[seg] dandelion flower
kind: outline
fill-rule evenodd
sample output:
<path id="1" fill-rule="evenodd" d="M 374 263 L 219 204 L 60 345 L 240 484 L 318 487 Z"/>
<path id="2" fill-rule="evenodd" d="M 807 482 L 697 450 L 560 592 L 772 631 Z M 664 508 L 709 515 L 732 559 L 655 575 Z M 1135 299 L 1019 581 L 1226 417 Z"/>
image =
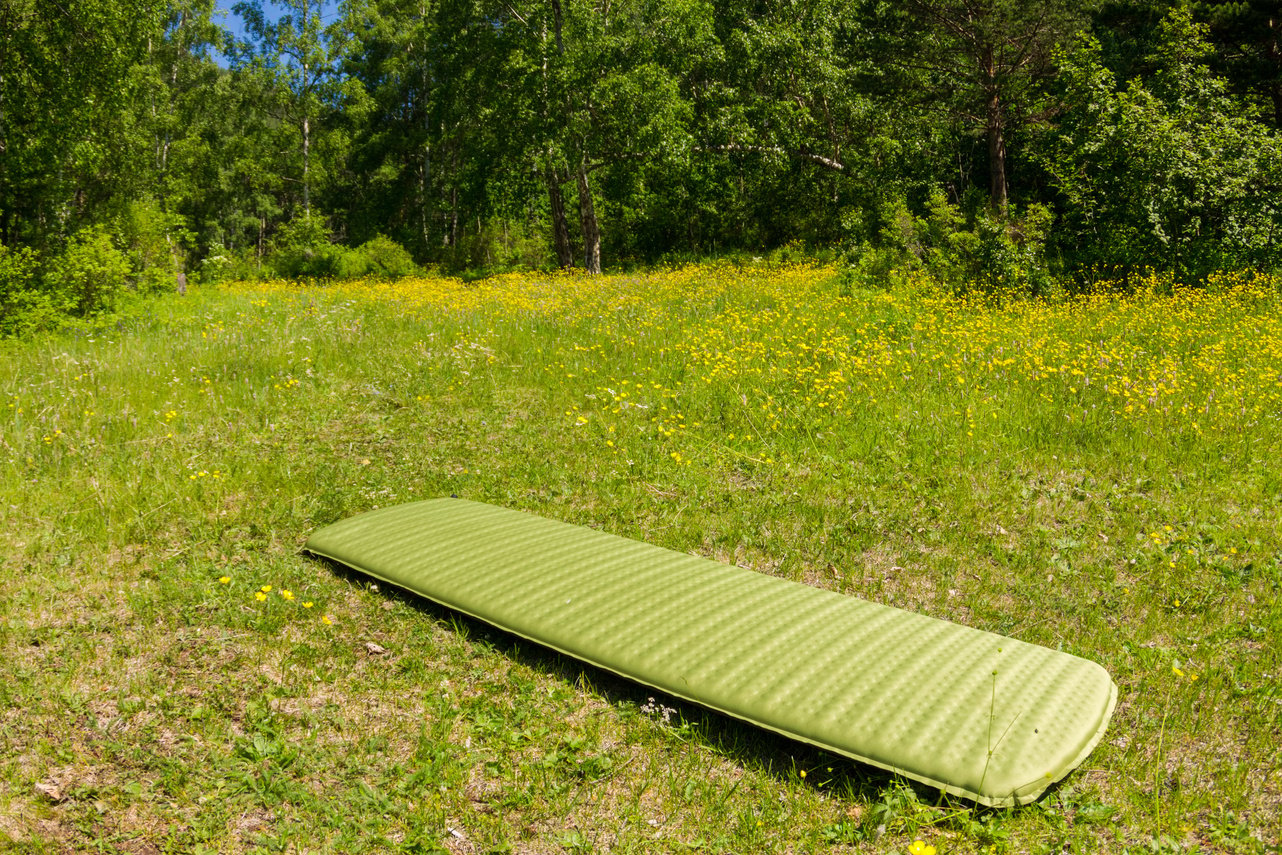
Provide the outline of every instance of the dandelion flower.
<path id="1" fill-rule="evenodd" d="M 224 575 L 218 579 L 218 582 L 225 585 L 230 583 L 231 580 L 229 576 Z"/>
<path id="2" fill-rule="evenodd" d="M 290 591 L 286 589 L 282 589 L 280 592 L 280 596 L 287 601 L 292 601 L 294 598 L 294 594 Z"/>
<path id="3" fill-rule="evenodd" d="M 935 855 L 936 849 L 933 845 L 927 844 L 917 838 L 908 848 L 908 852 L 912 855 Z"/>
<path id="4" fill-rule="evenodd" d="M 264 602 L 267 598 L 266 594 L 261 591 L 255 593 L 255 599 L 260 602 Z"/>
<path id="5" fill-rule="evenodd" d="M 333 621 L 329 615 L 324 615 L 321 620 L 325 625 L 332 625 Z"/>
<path id="6" fill-rule="evenodd" d="M 272 591 L 272 585 L 265 585 L 260 588 L 262 593 L 266 594 Z"/>
<path id="7" fill-rule="evenodd" d="M 311 609 L 315 604 L 311 601 L 306 601 L 301 604 L 304 609 Z"/>

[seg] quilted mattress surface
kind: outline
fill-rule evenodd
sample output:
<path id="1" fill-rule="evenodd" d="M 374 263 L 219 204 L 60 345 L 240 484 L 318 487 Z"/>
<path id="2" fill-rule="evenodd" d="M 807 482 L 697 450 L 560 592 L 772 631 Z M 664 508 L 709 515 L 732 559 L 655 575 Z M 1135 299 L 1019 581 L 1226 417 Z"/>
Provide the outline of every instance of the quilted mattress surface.
<path id="1" fill-rule="evenodd" d="M 379 508 L 314 531 L 305 549 L 613 673 L 768 729 L 995 807 L 1030 802 L 1085 759 L 1104 733 L 1116 700 L 1116 687 L 1104 668 L 1085 659 L 998 635 L 593 530 L 487 504 L 447 498 Z"/>

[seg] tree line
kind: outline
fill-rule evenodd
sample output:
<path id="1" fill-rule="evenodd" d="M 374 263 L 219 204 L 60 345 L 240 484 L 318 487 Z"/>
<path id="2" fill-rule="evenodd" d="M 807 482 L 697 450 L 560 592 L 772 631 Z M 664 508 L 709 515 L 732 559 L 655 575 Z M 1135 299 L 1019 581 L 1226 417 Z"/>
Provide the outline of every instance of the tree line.
<path id="1" fill-rule="evenodd" d="M 109 304 L 117 280 L 130 290 L 170 287 L 190 276 L 392 274 L 426 262 L 456 269 L 550 266 L 585 268 L 802 245 L 842 253 L 855 279 L 882 276 L 889 267 L 916 264 L 944 276 L 1037 289 L 1046 277 L 1116 276 L 1151 266 L 1194 277 L 1218 267 L 1278 265 L 1282 191 L 1282 1 L 1181 3 L 1168 0 L 482 0 L 347 0 L 327 10 L 319 0 L 243 0 L 234 7 L 244 34 L 234 38 L 210 0 L 0 0 L 0 312 L 52 317 Z"/>

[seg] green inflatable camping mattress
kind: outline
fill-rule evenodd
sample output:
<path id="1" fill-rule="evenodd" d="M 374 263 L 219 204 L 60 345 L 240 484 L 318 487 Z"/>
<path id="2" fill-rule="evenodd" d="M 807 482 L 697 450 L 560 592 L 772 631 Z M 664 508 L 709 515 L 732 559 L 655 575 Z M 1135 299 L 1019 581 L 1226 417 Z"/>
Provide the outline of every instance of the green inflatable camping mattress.
<path id="1" fill-rule="evenodd" d="M 1116 686 L 1100 665 L 1062 652 L 582 527 L 481 503 L 445 498 L 373 510 L 316 530 L 306 543 L 309 551 L 616 674 L 790 737 L 992 806 L 1028 803 L 1082 762 L 1102 737 L 1116 701 Z"/>

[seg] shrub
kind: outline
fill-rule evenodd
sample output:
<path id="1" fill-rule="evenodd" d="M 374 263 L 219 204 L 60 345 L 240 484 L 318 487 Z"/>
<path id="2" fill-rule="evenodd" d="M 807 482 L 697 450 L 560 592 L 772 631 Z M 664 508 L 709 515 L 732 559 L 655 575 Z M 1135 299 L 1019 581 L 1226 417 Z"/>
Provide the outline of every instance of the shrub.
<path id="1" fill-rule="evenodd" d="M 264 274 L 264 269 L 252 247 L 239 250 L 230 250 L 220 243 L 215 243 L 209 248 L 208 253 L 195 268 L 194 272 L 196 281 L 205 284 L 216 284 L 220 282 L 242 280 L 247 281 L 261 279 Z"/>
<path id="2" fill-rule="evenodd" d="M 395 241 L 380 235 L 353 249 L 332 242 L 323 218 L 313 216 L 297 218 L 281 227 L 273 241 L 269 265 L 276 275 L 289 279 L 352 279 L 368 276 L 383 278 L 396 278 L 413 274 L 417 268 L 408 252 Z"/>
<path id="3" fill-rule="evenodd" d="M 43 285 L 56 309 L 77 317 L 86 317 L 111 311 L 115 309 L 130 277 L 131 267 L 127 258 L 113 243 L 107 230 L 101 226 L 93 226 L 77 232 L 70 240 L 61 254 L 51 261 L 44 272 Z"/>
<path id="4" fill-rule="evenodd" d="M 40 261 L 38 252 L 26 247 L 10 248 L 0 244 L 0 335 L 5 337 L 22 335 L 56 326 L 61 318 L 67 314 L 68 307 L 61 305 L 54 294 L 41 288 L 39 273 Z"/>
<path id="5" fill-rule="evenodd" d="M 1056 122 L 1033 139 L 1033 158 L 1045 171 L 1056 194 L 1060 216 L 1055 238 L 1064 256 L 1081 271 L 1104 270 L 1107 276 L 1139 274 L 1151 266 L 1169 269 L 1185 280 L 1197 280 L 1219 267 L 1278 265 L 1282 260 L 1276 236 L 1282 225 L 1276 190 L 1282 179 L 1282 136 L 1254 117 L 1250 105 L 1232 93 L 1229 82 L 1210 71 L 1208 32 L 1183 6 L 1173 9 L 1161 25 L 1160 49 L 1147 60 L 1157 69 L 1148 82 L 1132 80 L 1123 87 L 1104 61 L 1099 41 L 1086 35 L 1057 57 L 1061 70 L 1053 86 L 1055 97 L 1066 105 Z"/>
<path id="6" fill-rule="evenodd" d="M 861 290 L 883 290 L 891 284 L 891 273 L 897 263 L 901 262 L 901 254 L 891 247 L 876 248 L 865 242 L 860 242 L 844 250 L 839 257 L 839 273 L 838 282 L 840 296 L 848 297 Z"/>
<path id="7" fill-rule="evenodd" d="M 369 259 L 358 249 L 352 249 L 338 245 L 333 245 L 324 251 L 326 265 L 329 271 L 328 277 L 339 280 L 360 278 L 370 273 L 370 266 Z"/>
<path id="8" fill-rule="evenodd" d="M 408 251 L 394 241 L 382 235 L 378 235 L 360 246 L 356 251 L 366 262 L 366 270 L 356 275 L 369 275 L 381 278 L 397 278 L 411 275 L 417 272 L 417 267 Z"/>
<path id="9" fill-rule="evenodd" d="M 235 264 L 230 252 L 219 243 L 210 248 L 209 254 L 201 261 L 196 271 L 199 282 L 213 284 L 235 278 L 233 272 Z"/>
<path id="10" fill-rule="evenodd" d="M 915 217 L 901 200 L 893 203 L 888 211 L 887 224 L 882 236 L 885 247 L 897 252 L 903 265 L 925 271 L 934 280 L 959 293 L 974 290 L 994 294 L 1044 294 L 1052 288 L 1053 281 L 1045 260 L 1045 245 L 1053 217 L 1049 208 L 1035 203 L 1020 211 L 1013 206 L 1003 214 L 977 204 L 969 214 L 949 201 L 942 190 L 935 190 L 928 198 L 924 217 Z M 862 255 L 862 264 L 852 265 L 848 277 L 851 285 L 881 275 L 889 279 L 893 274 L 884 251 Z"/>
<path id="11" fill-rule="evenodd" d="M 191 236 L 181 216 L 163 211 L 155 201 L 143 199 L 130 202 L 116 219 L 115 226 L 123 250 L 132 267 L 134 287 L 141 293 L 151 293 L 172 290 L 176 287 L 178 274 L 184 269 L 186 254 L 183 247 L 190 242 Z"/>
<path id="12" fill-rule="evenodd" d="M 273 239 L 269 265 L 276 275 L 288 279 L 322 279 L 333 278 L 338 268 L 343 249 L 332 244 L 325 218 L 318 216 L 304 215 L 297 217 L 281 226 Z"/>
<path id="13" fill-rule="evenodd" d="M 504 218 L 492 218 L 483 222 L 477 231 L 464 231 L 456 245 L 447 250 L 442 260 L 445 269 L 457 271 L 465 270 L 494 272 L 515 269 L 543 268 L 551 263 L 549 236 L 537 227 L 522 220 L 511 220 Z"/>

